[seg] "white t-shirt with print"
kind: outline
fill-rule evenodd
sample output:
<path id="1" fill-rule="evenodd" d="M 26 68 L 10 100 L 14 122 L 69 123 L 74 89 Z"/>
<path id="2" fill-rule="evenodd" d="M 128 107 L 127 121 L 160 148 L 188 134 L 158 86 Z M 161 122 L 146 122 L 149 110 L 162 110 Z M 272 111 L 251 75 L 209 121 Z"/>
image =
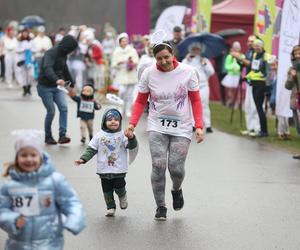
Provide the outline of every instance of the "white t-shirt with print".
<path id="1" fill-rule="evenodd" d="M 118 132 L 114 133 L 109 133 L 102 131 L 100 131 L 93 137 L 88 146 L 98 151 L 97 156 L 97 173 L 101 174 L 110 173 L 127 173 L 128 169 L 127 156 L 127 151 L 126 147 L 128 143 L 128 138 L 125 136 L 123 131 Z"/>
<path id="2" fill-rule="evenodd" d="M 150 93 L 149 102 L 150 100 L 147 131 L 153 131 L 176 136 L 182 136 L 191 139 L 192 135 L 192 127 L 194 122 L 191 104 L 188 95 L 188 91 L 199 91 L 199 78 L 194 67 L 180 63 L 175 69 L 169 72 L 162 72 L 157 69 L 155 65 L 148 67 L 143 73 L 139 83 L 139 92 L 144 93 Z"/>

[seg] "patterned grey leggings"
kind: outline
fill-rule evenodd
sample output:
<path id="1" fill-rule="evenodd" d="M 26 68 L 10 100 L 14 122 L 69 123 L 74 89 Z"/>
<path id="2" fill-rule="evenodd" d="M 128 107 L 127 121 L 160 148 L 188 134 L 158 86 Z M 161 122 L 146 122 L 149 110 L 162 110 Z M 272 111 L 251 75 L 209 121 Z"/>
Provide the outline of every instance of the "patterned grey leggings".
<path id="1" fill-rule="evenodd" d="M 152 169 L 151 180 L 153 192 L 157 207 L 162 206 L 166 206 L 165 201 L 165 189 L 166 179 L 165 174 L 167 166 L 173 183 L 173 190 L 179 190 L 183 181 L 185 175 L 185 171 L 184 166 L 190 143 L 190 141 L 188 138 L 175 136 L 164 134 L 157 132 L 149 131 L 149 139 L 150 151 L 152 159 Z"/>

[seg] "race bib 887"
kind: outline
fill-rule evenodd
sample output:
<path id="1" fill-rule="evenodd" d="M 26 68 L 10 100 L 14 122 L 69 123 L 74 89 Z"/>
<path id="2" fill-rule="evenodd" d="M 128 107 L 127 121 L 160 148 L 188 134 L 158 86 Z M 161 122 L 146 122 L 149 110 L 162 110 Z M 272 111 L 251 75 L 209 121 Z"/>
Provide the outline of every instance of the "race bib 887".
<path id="1" fill-rule="evenodd" d="M 13 209 L 13 211 L 18 212 L 23 215 L 26 216 L 35 216 L 40 214 L 38 190 L 37 188 L 16 188 L 14 189 L 10 189 L 9 192 L 11 196 L 11 200 Z"/>

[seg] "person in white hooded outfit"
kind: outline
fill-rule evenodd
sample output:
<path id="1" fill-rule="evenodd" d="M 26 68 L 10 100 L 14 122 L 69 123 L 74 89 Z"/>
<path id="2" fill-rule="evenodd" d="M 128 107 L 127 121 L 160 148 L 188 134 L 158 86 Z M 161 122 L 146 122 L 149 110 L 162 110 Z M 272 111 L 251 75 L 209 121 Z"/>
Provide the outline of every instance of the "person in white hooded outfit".
<path id="1" fill-rule="evenodd" d="M 16 48 L 18 44 L 18 41 L 14 33 L 14 31 L 12 27 L 8 27 L 4 36 L 2 40 L 3 46 L 3 50 L 5 66 L 5 81 L 8 85 L 9 89 L 10 88 L 12 87 L 13 77 L 16 71 Z"/>
<path id="2" fill-rule="evenodd" d="M 22 86 L 23 90 L 23 96 L 30 95 L 31 95 L 31 84 L 33 83 L 34 77 L 34 58 L 33 54 L 35 51 L 33 40 L 31 40 L 29 31 L 25 29 L 20 33 L 18 44 L 16 48 L 17 65 L 18 67 L 16 73 L 16 78 L 20 86 Z"/>
<path id="3" fill-rule="evenodd" d="M 115 69 L 115 77 L 114 82 L 119 85 L 119 97 L 124 100 L 124 104 L 122 113 L 129 117 L 131 114 L 131 109 L 133 102 L 133 95 L 134 87 L 138 80 L 136 67 L 139 61 L 139 58 L 137 52 L 133 47 L 128 44 L 128 35 L 125 33 L 121 33 L 117 39 L 119 46 L 114 51 L 112 58 L 112 62 L 111 66 Z"/>
<path id="4" fill-rule="evenodd" d="M 33 39 L 33 41 L 35 49 L 35 59 L 39 68 L 43 55 L 44 57 L 44 53 L 49 49 L 52 48 L 52 43 L 49 37 L 45 35 L 45 27 L 43 26 L 39 26 L 37 30 L 38 32 L 37 36 Z M 38 72 L 37 73 L 38 75 Z"/>
<path id="5" fill-rule="evenodd" d="M 211 133 L 213 132 L 211 126 L 211 114 L 209 106 L 209 94 L 210 92 L 209 87 L 209 83 L 208 81 L 210 76 L 212 76 L 215 72 L 213 67 L 211 63 L 208 59 L 201 56 L 201 44 L 199 43 L 194 43 L 189 47 L 189 51 L 190 51 L 182 62 L 186 64 L 194 66 L 197 70 L 199 76 L 200 88 L 200 94 L 202 103 L 203 111 L 204 124 L 207 133 Z"/>

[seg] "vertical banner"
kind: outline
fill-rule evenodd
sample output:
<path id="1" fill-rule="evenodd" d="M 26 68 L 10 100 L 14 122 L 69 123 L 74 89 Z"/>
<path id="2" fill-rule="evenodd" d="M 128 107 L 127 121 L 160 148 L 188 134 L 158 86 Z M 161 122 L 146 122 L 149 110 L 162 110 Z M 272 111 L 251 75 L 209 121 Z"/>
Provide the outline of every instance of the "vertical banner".
<path id="1" fill-rule="evenodd" d="M 270 53 L 272 52 L 272 45 L 273 27 L 275 15 L 275 1 L 273 0 L 256 0 L 256 9 L 254 27 L 254 33 L 261 38 L 264 42 L 264 47 L 267 52 Z"/>
<path id="2" fill-rule="evenodd" d="M 282 11 L 284 0 L 276 0 L 276 7 L 274 23 L 273 28 L 272 48 L 272 55 L 275 55 L 277 59 L 278 57 L 279 42 L 280 36 L 280 29 L 282 17 Z"/>
<path id="3" fill-rule="evenodd" d="M 198 31 L 201 32 L 203 31 L 210 32 L 211 24 L 211 20 L 212 4 L 212 0 L 198 0 L 197 3 L 197 11 Z"/>
<path id="4" fill-rule="evenodd" d="M 191 31 L 192 33 L 196 33 L 197 31 L 197 0 L 192 0 L 191 7 Z"/>
<path id="5" fill-rule="evenodd" d="M 140 1 L 132 0 L 126 0 L 126 31 L 130 37 L 134 34 L 142 34 L 140 35 L 149 34 L 150 32 L 150 0 L 138 0 Z"/>
<path id="6" fill-rule="evenodd" d="M 276 115 L 282 115 L 280 116 L 291 117 L 293 112 L 290 109 L 290 96 L 291 92 L 285 89 L 285 84 L 287 77 L 287 73 L 291 65 L 291 52 L 293 47 L 299 43 L 300 21 L 300 0 L 285 0 L 283 5 L 281 22 L 280 31 L 279 50 L 278 55 L 279 60 L 278 65 L 277 82 L 276 105 Z"/>

